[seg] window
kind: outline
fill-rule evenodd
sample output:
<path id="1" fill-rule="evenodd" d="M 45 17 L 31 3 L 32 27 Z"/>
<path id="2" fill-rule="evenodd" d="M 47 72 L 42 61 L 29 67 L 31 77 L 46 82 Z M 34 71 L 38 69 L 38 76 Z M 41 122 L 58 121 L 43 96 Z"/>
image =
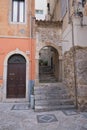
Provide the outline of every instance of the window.
<path id="1" fill-rule="evenodd" d="M 43 10 L 36 10 L 36 14 L 43 14 Z"/>
<path id="2" fill-rule="evenodd" d="M 14 22 L 21 22 L 21 23 L 25 22 L 25 0 L 12 0 L 12 12 L 11 21 Z"/>

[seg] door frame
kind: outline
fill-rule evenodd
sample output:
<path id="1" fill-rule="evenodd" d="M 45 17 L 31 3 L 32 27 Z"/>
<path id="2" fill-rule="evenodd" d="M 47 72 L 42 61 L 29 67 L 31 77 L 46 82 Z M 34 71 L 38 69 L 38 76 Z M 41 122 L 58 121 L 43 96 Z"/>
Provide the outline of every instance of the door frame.
<path id="1" fill-rule="evenodd" d="M 27 56 L 24 52 L 20 51 L 17 47 L 17 49 L 7 54 L 6 58 L 5 56 L 4 65 L 3 78 L 3 101 L 8 102 L 20 102 L 29 101 L 29 60 Z M 8 64 L 8 60 L 10 57 L 11 56 L 16 54 L 19 54 L 23 56 L 26 60 L 26 94 L 25 98 L 21 98 L 23 99 L 17 98 L 18 99 L 14 98 L 8 98 L 6 97 L 7 93 L 7 72 Z"/>

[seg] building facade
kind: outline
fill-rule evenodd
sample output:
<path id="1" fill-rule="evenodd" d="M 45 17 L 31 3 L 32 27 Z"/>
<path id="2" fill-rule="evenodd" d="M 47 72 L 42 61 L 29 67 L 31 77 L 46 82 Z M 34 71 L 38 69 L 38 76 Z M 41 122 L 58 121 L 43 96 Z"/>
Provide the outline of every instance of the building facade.
<path id="1" fill-rule="evenodd" d="M 86 44 L 87 38 L 86 34 L 87 32 L 87 4 L 86 0 L 47 0 L 47 15 L 45 21 L 36 21 L 34 25 L 35 5 L 34 0 L 1 0 L 0 3 L 0 49 L 1 47 L 0 56 L 0 101 L 8 102 L 12 102 L 30 101 L 30 96 L 32 87 L 40 86 L 41 77 L 40 72 L 42 71 L 42 67 L 51 71 L 50 73 L 55 76 L 57 82 L 62 82 L 68 87 L 70 97 L 75 100 L 74 101 L 75 106 L 81 110 L 87 110 L 87 58 L 86 60 L 87 54 L 87 42 Z M 35 35 L 37 37 L 34 37 L 34 33 Z M 37 93 L 36 97 L 39 95 Z M 49 66 L 44 66 L 47 65 Z"/>
<path id="2" fill-rule="evenodd" d="M 34 0 L 0 0 L 0 49 L 1 47 L 0 56 L 0 101 L 14 101 L 27 101 L 31 100 L 29 98 L 30 90 L 33 85 L 35 77 L 35 40 L 32 34 L 33 34 L 33 30 L 32 28 L 34 19 L 35 9 L 35 4 Z"/>
<path id="3" fill-rule="evenodd" d="M 68 88 L 72 98 L 75 98 L 74 102 L 75 102 L 76 107 L 82 110 L 83 110 L 87 109 L 87 57 L 87 35 L 86 37 L 87 29 L 87 1 L 85 0 L 56 0 L 56 3 L 54 0 L 54 2 L 50 0 L 49 2 L 50 6 L 53 5 L 52 10 L 50 7 L 50 10 L 49 14 L 53 17 L 50 17 L 51 22 L 52 21 L 62 20 L 63 22 L 61 30 L 61 34 L 62 56 L 62 78 L 63 82 L 67 85 Z M 58 10 L 58 13 L 55 11 Z"/>

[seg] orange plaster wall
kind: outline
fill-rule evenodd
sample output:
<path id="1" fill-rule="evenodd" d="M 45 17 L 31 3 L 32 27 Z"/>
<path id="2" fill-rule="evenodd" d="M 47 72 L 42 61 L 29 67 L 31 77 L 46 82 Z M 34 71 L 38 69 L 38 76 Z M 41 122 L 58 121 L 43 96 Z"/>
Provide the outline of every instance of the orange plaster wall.
<path id="1" fill-rule="evenodd" d="M 30 51 L 30 55 L 27 55 L 28 58 L 29 56 L 29 62 L 30 60 L 29 65 L 30 65 L 29 68 L 30 73 L 29 76 L 29 80 L 34 80 L 35 78 L 35 49 L 36 51 L 35 46 L 35 40 L 26 38 L 24 39 L 20 38 L 22 39 L 10 38 L 0 38 L 0 78 L 1 78 L 2 76 L 3 78 L 4 63 L 5 58 L 7 55 L 9 53 L 17 49 L 15 48 L 17 48 L 21 51 L 23 51 L 26 55 L 26 51 Z M 2 80 L 0 79 L 0 84 L 1 82 L 2 84 Z"/>
<path id="2" fill-rule="evenodd" d="M 11 21 L 12 5 L 12 0 L 0 0 L 0 35 L 5 36 L 10 36 L 29 37 L 30 35 L 30 27 L 31 29 L 30 25 L 31 25 L 30 21 L 31 13 L 33 17 L 35 14 L 35 0 L 26 0 L 25 4 L 26 6 L 25 5 L 26 9 L 26 20 L 24 24 L 18 23 L 18 24 L 14 22 Z M 21 31 L 22 29 L 24 32 L 23 34 Z"/>

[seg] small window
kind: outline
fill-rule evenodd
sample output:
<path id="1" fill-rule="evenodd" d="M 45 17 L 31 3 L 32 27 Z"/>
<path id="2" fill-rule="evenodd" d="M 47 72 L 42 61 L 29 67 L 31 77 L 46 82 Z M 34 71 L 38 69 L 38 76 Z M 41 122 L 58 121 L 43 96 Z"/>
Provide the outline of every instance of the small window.
<path id="1" fill-rule="evenodd" d="M 12 12 L 11 21 L 14 22 L 20 22 L 21 23 L 25 22 L 25 0 L 12 0 Z"/>
<path id="2" fill-rule="evenodd" d="M 36 14 L 43 14 L 43 10 L 36 10 Z"/>

